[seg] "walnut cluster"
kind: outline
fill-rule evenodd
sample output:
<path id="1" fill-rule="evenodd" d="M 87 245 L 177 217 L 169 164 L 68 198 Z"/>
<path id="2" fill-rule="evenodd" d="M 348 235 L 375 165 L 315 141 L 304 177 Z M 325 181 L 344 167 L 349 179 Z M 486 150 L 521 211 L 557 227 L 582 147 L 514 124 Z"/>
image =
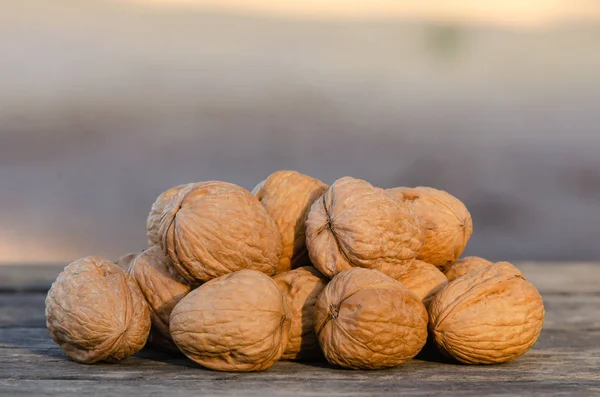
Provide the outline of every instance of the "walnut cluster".
<path id="1" fill-rule="evenodd" d="M 46 299 L 47 326 L 52 337 L 71 359 L 81 363 L 114 362 L 127 358 L 146 346 L 184 355 L 202 367 L 220 371 L 262 371 L 280 360 L 307 361 L 326 360 L 334 366 L 353 369 L 379 369 L 397 366 L 415 357 L 427 343 L 457 361 L 468 364 L 495 364 L 513 360 L 533 347 L 541 331 L 545 313 L 541 295 L 516 267 L 506 262 L 494 263 L 479 257 L 460 258 L 473 231 L 473 222 L 465 204 L 447 192 L 427 187 L 382 189 L 362 180 L 344 176 L 330 185 L 296 171 L 276 171 L 250 191 L 231 183 L 215 181 L 182 184 L 162 192 L 152 205 L 146 224 L 148 248 L 112 261 L 92 256 L 76 260 L 65 268 L 51 288 Z"/>

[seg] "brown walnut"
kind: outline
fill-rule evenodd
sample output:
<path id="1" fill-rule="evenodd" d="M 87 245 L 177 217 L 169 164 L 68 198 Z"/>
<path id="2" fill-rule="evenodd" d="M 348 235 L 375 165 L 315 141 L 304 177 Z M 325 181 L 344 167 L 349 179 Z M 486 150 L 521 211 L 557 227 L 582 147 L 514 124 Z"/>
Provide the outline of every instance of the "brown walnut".
<path id="1" fill-rule="evenodd" d="M 161 218 L 162 214 L 170 199 L 183 188 L 191 184 L 183 184 L 168 189 L 160 194 L 152 205 L 151 210 L 148 216 L 146 225 L 147 231 L 148 246 L 151 247 L 160 243 L 160 238 L 159 231 Z"/>
<path id="2" fill-rule="evenodd" d="M 341 271 L 356 267 L 360 267 L 378 270 L 394 278 L 404 273 L 405 269 L 417 255 L 422 245 L 422 234 L 417 220 L 406 204 L 387 191 L 374 187 L 367 182 L 349 177 L 345 177 L 336 181 L 312 206 L 306 222 L 307 228 L 306 232 L 309 255 L 314 266 L 327 277 L 331 278 Z"/>
<path id="3" fill-rule="evenodd" d="M 418 260 L 414 260 L 403 275 L 402 275 L 396 279 L 423 301 L 426 306 L 437 292 L 448 283 L 446 276 L 434 265 Z"/>
<path id="4" fill-rule="evenodd" d="M 129 253 L 122 256 L 115 261 L 113 262 L 116 264 L 122 269 L 126 271 L 128 271 L 130 266 L 133 261 L 138 255 L 140 253 Z"/>
<path id="5" fill-rule="evenodd" d="M 324 277 L 312 266 L 306 266 L 274 276 L 274 280 L 287 301 L 287 305 L 291 321 L 291 325 L 289 341 L 281 359 L 298 360 L 315 360 L 323 358 L 314 330 L 315 303 L 319 295 L 327 284 L 328 280 Z"/>
<path id="6" fill-rule="evenodd" d="M 400 283 L 378 271 L 360 268 L 352 268 L 338 274 L 325 288 L 316 302 L 315 330 L 321 347 L 325 356 L 330 363 L 351 369 L 377 369 L 395 366 L 403 363 L 417 355 L 427 340 L 427 312 L 421 300 Z"/>
<path id="7" fill-rule="evenodd" d="M 460 257 L 471 236 L 473 227 L 471 216 L 462 202 L 445 191 L 427 187 L 418 187 L 412 188 L 401 187 L 388 190 L 406 202 L 416 215 L 424 234 L 424 241 L 417 258 L 437 266 L 443 271 Z"/>
<path id="8" fill-rule="evenodd" d="M 435 343 L 441 352 L 463 363 L 472 364 L 493 364 L 511 361 L 528 351 L 535 343 L 541 331 L 545 313 L 542 299 L 536 288 L 524 278 L 521 272 L 510 263 L 500 262 L 473 273 L 468 274 L 454 280 L 436 294 L 429 307 L 430 321 L 429 325 Z"/>
<path id="9" fill-rule="evenodd" d="M 111 261 L 91 256 L 76 260 L 65 268 L 53 284 L 46 298 L 46 324 L 53 340 L 75 361 L 88 364 L 100 361 L 116 362 L 123 359 L 142 349 L 147 340 L 150 329 L 150 316 L 147 305 L 134 279 L 127 273 Z"/>
<path id="10" fill-rule="evenodd" d="M 202 285 L 190 293 L 178 303 L 171 314 L 170 323 L 171 336 L 178 347 L 188 358 L 207 368 L 222 371 L 260 371 L 268 368 L 280 359 L 287 344 L 291 322 L 287 312 L 286 301 L 274 281 L 263 273 L 253 270 L 242 270 L 212 280 Z"/>
<path id="11" fill-rule="evenodd" d="M 175 194 L 167 204 L 162 214 L 159 232 L 161 236 L 161 248 L 168 255 L 177 271 L 190 283 L 205 282 L 211 279 L 243 269 L 251 269 L 260 271 L 271 276 L 278 267 L 282 250 L 281 235 L 275 224 L 259 201 L 245 189 L 230 183 L 213 181 L 188 185 Z"/>
<path id="12" fill-rule="evenodd" d="M 445 274 L 449 281 L 451 281 L 466 274 L 474 272 L 480 270 L 493 264 L 493 263 L 483 258 L 473 256 L 469 257 L 466 257 L 459 260 L 453 264 L 446 270 Z"/>
<path id="13" fill-rule="evenodd" d="M 130 268 L 130 272 L 136 281 L 149 306 L 152 324 L 153 328 L 152 333 L 159 332 L 166 341 L 159 345 L 164 345 L 171 340 L 169 329 L 169 320 L 171 312 L 177 303 L 190 292 L 191 288 L 186 282 L 173 268 L 169 259 L 167 258 L 159 247 L 155 245 L 141 253 L 133 262 Z M 155 336 L 151 340 L 162 340 Z"/>
<path id="14" fill-rule="evenodd" d="M 274 173 L 254 188 L 253 193 L 265 207 L 268 213 L 273 219 L 282 235 L 283 243 L 283 252 L 280 263 L 276 273 L 284 272 L 300 266 L 309 264 L 308 253 L 305 242 L 306 218 L 312 204 L 317 199 L 327 190 L 328 186 L 317 179 L 297 172 L 283 170 Z"/>

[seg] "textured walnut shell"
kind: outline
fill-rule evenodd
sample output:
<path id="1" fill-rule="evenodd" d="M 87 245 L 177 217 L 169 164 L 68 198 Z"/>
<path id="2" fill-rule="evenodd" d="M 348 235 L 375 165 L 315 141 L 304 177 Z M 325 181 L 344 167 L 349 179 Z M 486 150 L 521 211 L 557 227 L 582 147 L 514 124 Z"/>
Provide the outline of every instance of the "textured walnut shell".
<path id="1" fill-rule="evenodd" d="M 171 314 L 170 325 L 171 336 L 181 351 L 190 359 L 207 368 L 222 371 L 259 371 L 269 368 L 280 358 L 288 341 L 291 321 L 287 313 L 286 301 L 274 281 L 263 273 L 253 270 L 242 270 L 237 272 L 214 279 L 200 286 L 180 301 Z"/>
<path id="2" fill-rule="evenodd" d="M 161 244 L 163 251 L 167 253 L 177 271 L 191 283 L 208 280 L 243 269 L 253 269 L 272 275 L 278 266 L 282 250 L 281 234 L 263 206 L 250 192 L 234 184 L 223 182 L 204 182 L 184 187 L 172 197 L 163 211 L 159 233 L 162 237 Z"/>
<path id="3" fill-rule="evenodd" d="M 147 232 L 148 246 L 151 247 L 160 243 L 160 238 L 159 231 L 161 218 L 162 214 L 170 199 L 183 188 L 191 184 L 183 184 L 168 189 L 160 194 L 152 205 L 151 210 L 148 216 L 146 225 L 147 227 Z"/>
<path id="4" fill-rule="evenodd" d="M 318 360 L 323 358 L 314 330 L 315 304 L 318 297 L 327 284 L 327 280 L 313 266 L 307 266 L 277 275 L 273 278 L 286 300 L 291 321 L 291 325 L 289 341 L 284 351 L 282 359 L 297 360 Z"/>
<path id="5" fill-rule="evenodd" d="M 328 186 L 317 179 L 297 172 L 283 170 L 274 173 L 254 188 L 253 193 L 265 207 L 268 213 L 273 219 L 282 235 L 283 247 L 283 253 L 276 273 L 284 272 L 300 266 L 309 264 L 308 252 L 306 247 L 305 224 L 308 213 L 313 202 L 324 193 Z"/>
<path id="6" fill-rule="evenodd" d="M 137 257 L 139 253 L 129 253 L 122 256 L 115 261 L 113 262 L 116 264 L 122 269 L 126 271 L 128 271 L 130 266 L 133 261 Z"/>
<path id="7" fill-rule="evenodd" d="M 91 256 L 74 261 L 61 272 L 49 291 L 46 300 L 46 324 L 53 340 L 75 361 L 88 364 L 100 361 L 119 361 L 141 350 L 145 344 L 150 330 L 150 316 L 146 302 L 133 278 L 114 263 L 98 257 Z"/>
<path id="8" fill-rule="evenodd" d="M 153 246 L 143 252 L 135 259 L 130 268 L 130 273 L 136 281 L 149 306 L 153 331 L 159 332 L 167 340 L 171 339 L 169 331 L 169 320 L 171 312 L 177 303 L 190 292 L 191 288 L 185 281 L 173 268 L 170 261 L 158 246 Z"/>
<path id="9" fill-rule="evenodd" d="M 316 303 L 315 329 L 321 347 L 325 356 L 330 363 L 351 369 L 377 369 L 395 366 L 403 363 L 417 355 L 427 340 L 427 312 L 421 300 L 400 283 L 378 271 L 360 268 L 353 268 L 338 274 L 325 288 Z"/>
<path id="10" fill-rule="evenodd" d="M 402 187 L 388 190 L 398 197 L 404 200 L 416 214 L 424 234 L 424 242 L 417 259 L 436 265 L 443 271 L 458 259 L 464 250 L 472 233 L 473 226 L 470 214 L 462 202 L 447 192 L 427 187 L 406 188 Z"/>
<path id="11" fill-rule="evenodd" d="M 405 269 L 416 256 L 422 245 L 422 234 L 417 220 L 406 204 L 387 191 L 375 187 L 364 181 L 348 177 L 344 177 L 336 181 L 312 206 L 307 219 L 306 226 L 307 244 L 310 258 L 314 266 L 327 277 L 331 278 L 341 271 L 356 267 L 375 269 L 395 278 L 404 273 Z"/>
<path id="12" fill-rule="evenodd" d="M 525 279 L 519 270 L 509 263 L 501 262 L 454 280 L 436 294 L 429 307 L 430 319 L 430 327 L 435 343 L 442 353 L 453 357 L 458 361 L 469 364 L 493 364 L 511 361 L 528 351 L 535 343 L 541 331 L 545 314 L 542 298 L 534 286 Z"/>
<path id="13" fill-rule="evenodd" d="M 466 257 L 459 260 L 453 264 L 446 270 L 445 274 L 448 280 L 451 281 L 466 274 L 474 272 L 482 269 L 487 267 L 493 263 L 483 258 L 478 257 L 474 256 L 469 256 L 471 257 Z"/>
<path id="14" fill-rule="evenodd" d="M 400 282 L 424 302 L 426 306 L 437 292 L 448 283 L 446 276 L 434 265 L 418 260 L 414 260 L 406 272 L 396 280 Z"/>

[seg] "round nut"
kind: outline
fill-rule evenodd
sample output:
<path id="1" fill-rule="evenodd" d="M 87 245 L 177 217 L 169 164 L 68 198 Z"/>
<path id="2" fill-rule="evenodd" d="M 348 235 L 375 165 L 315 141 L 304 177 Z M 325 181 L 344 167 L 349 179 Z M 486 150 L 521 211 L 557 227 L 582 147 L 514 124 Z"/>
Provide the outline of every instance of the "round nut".
<path id="1" fill-rule="evenodd" d="M 284 351 L 282 359 L 295 360 L 315 360 L 323 358 L 314 330 L 315 304 L 318 297 L 327 284 L 327 280 L 313 266 L 306 266 L 277 275 L 273 278 L 286 300 L 291 321 L 291 325 L 289 341 Z"/>
<path id="2" fill-rule="evenodd" d="M 313 202 L 324 193 L 328 186 L 317 179 L 294 171 L 287 171 L 283 170 L 274 173 L 254 188 L 253 193 L 265 207 L 268 213 L 273 219 L 282 235 L 283 247 L 283 253 L 276 274 L 284 272 L 300 266 L 309 264 L 308 252 L 306 247 L 305 224 L 308 213 Z"/>
<path id="3" fill-rule="evenodd" d="M 466 257 L 459 260 L 453 264 L 446 270 L 445 274 L 448 280 L 451 281 L 466 274 L 468 274 L 480 270 L 493 264 L 493 263 L 483 258 L 478 257 L 474 256 L 469 256 L 471 257 Z"/>
<path id="4" fill-rule="evenodd" d="M 511 361 L 522 355 L 534 345 L 541 331 L 545 314 L 542 298 L 534 286 L 525 279 L 519 270 L 509 263 L 501 262 L 454 280 L 436 294 L 429 307 L 430 319 L 430 327 L 435 343 L 442 353 L 450 356 L 463 363 L 472 364 L 493 364 Z"/>
<path id="5" fill-rule="evenodd" d="M 278 266 L 282 250 L 281 235 L 275 224 L 259 201 L 246 190 L 234 184 L 223 182 L 206 182 L 186 186 L 174 195 L 164 209 L 159 232 L 162 237 L 161 242 L 162 250 L 168 255 L 177 271 L 190 283 L 205 282 L 211 279 L 243 269 L 251 269 L 260 271 L 271 276 Z"/>
<path id="6" fill-rule="evenodd" d="M 288 341 L 291 320 L 287 313 L 286 301 L 274 281 L 263 273 L 253 270 L 243 270 L 214 279 L 202 285 L 190 293 L 178 303 L 171 314 L 170 323 L 171 336 L 178 347 L 188 358 L 205 367 L 221 371 L 259 371 L 269 368 L 280 358 Z"/>
<path id="7" fill-rule="evenodd" d="M 123 359 L 141 350 L 146 342 L 150 329 L 150 315 L 146 303 L 134 279 L 114 263 L 98 257 L 91 256 L 76 260 L 70 264 L 61 272 L 49 291 L 45 303 L 46 324 L 53 340 L 75 361 L 88 364 L 100 361 L 116 362 Z"/>
<path id="8" fill-rule="evenodd" d="M 443 271 L 458 259 L 464 250 L 471 236 L 473 227 L 470 214 L 462 202 L 447 192 L 427 187 L 406 188 L 402 187 L 388 190 L 406 202 L 416 215 L 424 234 L 423 246 L 419 252 L 418 259 L 437 266 Z"/>
<path id="9" fill-rule="evenodd" d="M 387 191 L 375 187 L 364 181 L 348 177 L 344 177 L 336 181 L 312 206 L 307 219 L 306 226 L 307 244 L 310 258 L 314 266 L 327 277 L 331 278 L 341 271 L 356 267 L 376 269 L 394 278 L 404 273 L 405 269 L 417 255 L 422 245 L 422 234 L 417 220 L 406 204 Z"/>
<path id="10" fill-rule="evenodd" d="M 434 265 L 418 260 L 414 260 L 406 272 L 396 279 L 423 301 L 427 308 L 429 302 L 438 291 L 448 283 L 446 276 Z"/>
<path id="11" fill-rule="evenodd" d="M 325 288 L 319 297 L 316 304 L 315 330 L 321 347 L 325 356 L 330 363 L 351 369 L 376 369 L 396 366 L 403 363 L 417 355 L 427 340 L 427 312 L 421 300 L 400 283 L 378 271 L 359 268 L 353 268 L 338 274 Z"/>
<path id="12" fill-rule="evenodd" d="M 160 194 L 152 205 L 151 210 L 148 216 L 146 224 L 147 228 L 147 232 L 148 246 L 151 247 L 160 243 L 160 239 L 159 231 L 162 214 L 170 199 L 183 188 L 191 184 L 183 184 L 168 189 Z"/>
<path id="13" fill-rule="evenodd" d="M 153 246 L 143 252 L 134 260 L 130 269 L 130 273 L 136 281 L 149 306 L 153 331 L 158 331 L 166 340 L 171 340 L 169 329 L 169 320 L 171 312 L 177 303 L 190 292 L 191 288 L 185 281 L 173 268 L 170 261 L 158 246 Z"/>
<path id="14" fill-rule="evenodd" d="M 115 261 L 113 263 L 117 264 L 120 268 L 126 271 L 128 271 L 130 266 L 133 261 L 138 255 L 140 253 L 129 253 L 122 256 Z"/>

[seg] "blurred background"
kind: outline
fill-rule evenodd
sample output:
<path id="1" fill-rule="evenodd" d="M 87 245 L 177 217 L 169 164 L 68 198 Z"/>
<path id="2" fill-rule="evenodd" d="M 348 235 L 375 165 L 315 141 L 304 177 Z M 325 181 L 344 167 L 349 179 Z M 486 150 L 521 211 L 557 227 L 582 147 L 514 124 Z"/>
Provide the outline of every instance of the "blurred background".
<path id="1" fill-rule="evenodd" d="M 267 0 L 162 1 L 0 0 L 0 263 L 67 263 L 78 257 L 92 254 L 112 258 L 145 248 L 145 219 L 155 197 L 168 187 L 191 181 L 226 180 L 250 188 L 277 169 L 294 169 L 331 183 L 346 174 L 382 187 L 425 185 L 447 190 L 465 202 L 474 219 L 474 234 L 465 252 L 495 260 L 600 260 L 600 4 L 597 0 L 461 1 L 442 2 L 325 0 L 281 3 Z"/>

